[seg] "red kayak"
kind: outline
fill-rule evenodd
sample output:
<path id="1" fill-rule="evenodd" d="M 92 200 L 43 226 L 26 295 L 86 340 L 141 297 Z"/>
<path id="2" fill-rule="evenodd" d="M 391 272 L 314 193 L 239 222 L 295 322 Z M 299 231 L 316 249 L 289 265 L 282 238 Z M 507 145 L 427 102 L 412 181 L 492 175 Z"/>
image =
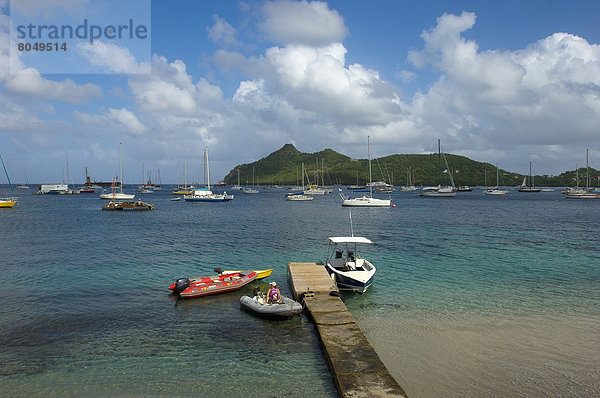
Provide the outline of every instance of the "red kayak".
<path id="1" fill-rule="evenodd" d="M 253 281 L 257 278 L 257 273 L 251 270 L 216 275 L 207 277 L 193 278 L 180 278 L 169 286 L 169 289 L 183 297 L 197 297 L 227 292 L 237 290 Z"/>

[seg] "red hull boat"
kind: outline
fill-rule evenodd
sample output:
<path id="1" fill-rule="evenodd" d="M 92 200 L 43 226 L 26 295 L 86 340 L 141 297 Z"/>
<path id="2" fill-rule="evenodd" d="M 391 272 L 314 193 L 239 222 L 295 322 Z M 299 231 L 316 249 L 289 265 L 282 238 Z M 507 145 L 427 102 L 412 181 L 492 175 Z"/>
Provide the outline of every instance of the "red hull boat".
<path id="1" fill-rule="evenodd" d="M 209 295 L 222 293 L 237 290 L 253 281 L 257 278 L 257 273 L 251 270 L 224 274 L 219 273 L 218 275 L 206 277 L 194 278 L 180 278 L 169 286 L 169 289 L 184 298 L 199 297 Z"/>

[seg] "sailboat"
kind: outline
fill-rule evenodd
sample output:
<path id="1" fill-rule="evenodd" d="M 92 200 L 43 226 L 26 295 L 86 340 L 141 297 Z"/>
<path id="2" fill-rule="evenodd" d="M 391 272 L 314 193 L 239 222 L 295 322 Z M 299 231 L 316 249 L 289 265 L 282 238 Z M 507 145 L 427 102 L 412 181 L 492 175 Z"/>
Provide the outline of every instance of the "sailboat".
<path id="1" fill-rule="evenodd" d="M 161 184 L 160 169 L 157 169 L 158 177 L 158 181 L 156 185 L 155 183 L 154 189 L 155 191 L 162 190 Z"/>
<path id="2" fill-rule="evenodd" d="M 401 187 L 401 191 L 404 192 L 411 192 L 416 190 L 416 188 L 412 181 L 412 172 L 410 167 L 408 168 L 407 169 L 407 185 Z"/>
<path id="3" fill-rule="evenodd" d="M 291 201 L 309 201 L 314 200 L 314 196 L 312 195 L 307 195 L 303 193 L 304 191 L 304 164 L 302 161 L 302 191 L 299 193 L 290 193 L 286 195 L 286 200 Z"/>
<path id="4" fill-rule="evenodd" d="M 23 184 L 15 186 L 16 189 L 29 189 L 29 183 L 26 171 L 24 168 L 25 184 Z"/>
<path id="5" fill-rule="evenodd" d="M 359 185 L 359 171 L 357 170 L 356 184 L 350 185 L 347 188 L 347 189 L 352 190 L 354 190 L 354 192 L 359 192 L 359 191 L 356 190 L 365 190 L 360 192 L 367 192 L 366 188 L 367 187 L 363 185 Z"/>
<path id="6" fill-rule="evenodd" d="M 565 197 L 571 199 L 600 199 L 600 193 L 591 191 L 589 185 L 590 178 L 589 177 L 589 165 L 588 161 L 589 155 L 589 149 L 586 149 L 586 189 L 582 191 L 578 189 L 578 190 L 566 193 Z"/>
<path id="7" fill-rule="evenodd" d="M 187 156 L 184 156 L 184 184 L 182 185 L 178 185 L 178 188 L 172 191 L 173 194 L 185 195 L 189 195 L 192 193 L 191 190 L 191 186 L 187 185 Z"/>
<path id="8" fill-rule="evenodd" d="M 301 187 L 299 184 L 299 170 L 297 165 L 296 170 L 296 186 L 290 187 L 289 186 L 288 190 L 293 191 L 299 191 L 301 194 L 304 190 L 304 183 Z M 304 178 L 304 172 L 302 175 L 302 178 Z"/>
<path id="9" fill-rule="evenodd" d="M 18 199 L 17 197 L 6 197 L 4 198 L 0 198 L 0 208 L 11 208 L 17 203 Z M 14 194 L 14 190 L 8 174 L 2 158 L 0 155 L 0 161 L 2 162 L 3 168 L 9 184 L 11 190 Z"/>
<path id="10" fill-rule="evenodd" d="M 204 154 L 205 180 L 205 188 L 197 189 L 192 190 L 191 195 L 184 195 L 184 201 L 217 202 L 231 201 L 235 197 L 232 195 L 228 195 L 225 191 L 223 194 L 219 194 L 213 193 L 210 189 L 210 176 L 208 156 L 208 148 L 205 148 Z"/>
<path id="11" fill-rule="evenodd" d="M 261 192 L 255 189 L 254 190 L 255 182 L 255 169 L 253 164 L 253 175 L 252 179 L 253 183 L 253 188 L 248 187 L 244 187 L 242 188 L 242 192 L 245 194 L 258 194 Z"/>
<path id="12" fill-rule="evenodd" d="M 231 190 L 241 190 L 242 188 L 240 184 L 240 173 L 239 168 L 236 168 L 237 172 L 238 180 L 237 185 L 233 185 L 231 188 Z"/>
<path id="13" fill-rule="evenodd" d="M 521 185 L 516 188 L 520 192 L 532 193 L 536 192 L 540 192 L 542 190 L 539 188 L 535 188 L 534 182 L 534 178 L 532 174 L 532 163 L 530 160 L 530 164 L 529 179 L 530 185 L 526 184 L 527 180 L 527 176 L 525 176 Z"/>
<path id="14" fill-rule="evenodd" d="M 151 173 L 152 172 L 148 171 L 148 181 L 145 183 L 143 182 L 145 178 L 144 168 L 144 164 L 142 162 L 142 184 L 137 187 L 138 191 L 143 194 L 152 194 L 155 187 L 155 184 L 152 183 Z"/>
<path id="15" fill-rule="evenodd" d="M 496 176 L 496 187 L 487 189 L 483 192 L 487 195 L 504 195 L 508 194 L 508 190 L 500 190 L 499 187 L 499 169 L 497 164 L 496 169 L 497 169 Z"/>
<path id="16" fill-rule="evenodd" d="M 342 206 L 361 207 L 391 207 L 391 199 L 385 199 L 373 198 L 372 170 L 371 166 L 370 143 L 370 136 L 368 136 L 368 150 L 369 172 L 369 196 L 364 195 L 361 197 L 353 198 L 349 198 L 340 193 L 340 195 L 343 199 Z"/>
<path id="17" fill-rule="evenodd" d="M 441 146 L 439 138 L 438 141 L 438 186 L 431 187 L 427 187 L 423 188 L 419 195 L 423 197 L 456 197 L 456 190 L 452 176 L 445 157 L 444 155 L 444 159 L 446 163 L 446 168 L 450 177 L 452 185 L 443 187 L 441 185 Z"/>
<path id="18" fill-rule="evenodd" d="M 122 143 L 120 143 L 120 173 L 119 188 L 119 192 L 115 192 L 115 180 L 113 180 L 112 189 L 111 193 L 100 194 L 100 199 L 111 200 L 130 200 L 135 198 L 135 194 L 127 194 L 123 193 L 123 184 L 124 186 L 123 178 L 123 173 L 122 150 Z"/>
<path id="19" fill-rule="evenodd" d="M 315 184 L 310 185 L 302 192 L 306 195 L 324 195 L 329 194 L 334 191 L 331 188 L 327 188 L 323 186 L 320 187 L 318 184 L 319 180 L 318 159 L 316 160 L 315 175 Z M 322 171 L 322 181 L 324 186 L 324 164 L 323 162 Z"/>

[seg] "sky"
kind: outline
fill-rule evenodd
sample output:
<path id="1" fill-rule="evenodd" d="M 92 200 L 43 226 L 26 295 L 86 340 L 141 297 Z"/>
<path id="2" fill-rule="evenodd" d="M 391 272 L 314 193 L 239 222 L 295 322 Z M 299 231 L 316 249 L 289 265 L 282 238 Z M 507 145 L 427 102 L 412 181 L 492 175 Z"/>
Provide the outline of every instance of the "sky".
<path id="1" fill-rule="evenodd" d="M 68 158 L 71 182 L 83 183 L 86 165 L 93 180 L 109 181 L 119 173 L 119 142 L 123 147 L 125 182 L 139 183 L 149 170 L 155 178 L 160 169 L 162 183 L 181 183 L 185 160 L 189 180 L 203 181 L 203 151 L 208 147 L 211 182 L 221 179 L 238 164 L 253 162 L 291 142 L 301 152 L 317 152 L 327 148 L 355 158 L 367 158 L 367 139 L 370 135 L 372 156 L 436 152 L 439 138 L 443 151 L 494 164 L 506 170 L 527 174 L 531 160 L 535 174 L 555 175 L 584 166 L 588 147 L 591 167 L 600 167 L 600 1 L 529 0 L 525 1 L 468 1 L 336 0 L 332 1 L 132 0 L 119 10 L 115 0 L 0 0 L 0 151 L 12 180 L 20 183 L 26 174 L 31 183 L 64 182 Z M 148 35 L 127 41 L 102 36 L 92 43 L 69 42 L 69 51 L 38 53 L 15 50 L 23 40 L 16 29 L 20 22 L 35 21 L 76 24 L 85 19 L 106 25 L 131 20 L 148 27 Z"/>

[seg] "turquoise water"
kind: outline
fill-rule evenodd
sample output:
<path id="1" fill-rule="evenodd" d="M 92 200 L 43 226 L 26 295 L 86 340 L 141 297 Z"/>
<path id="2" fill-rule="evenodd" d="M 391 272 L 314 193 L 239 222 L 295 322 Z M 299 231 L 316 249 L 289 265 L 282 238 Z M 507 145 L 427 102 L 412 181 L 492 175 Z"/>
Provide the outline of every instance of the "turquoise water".
<path id="1" fill-rule="evenodd" d="M 2 240 L 0 334 L 0 389 L 9 396 L 223 396 L 332 397 L 337 395 L 314 328 L 305 315 L 283 322 L 264 321 L 240 310 L 239 297 L 250 292 L 259 282 L 234 293 L 184 301 L 170 297 L 167 287 L 177 277 L 212 274 L 213 268 L 275 268 L 272 277 L 288 293 L 286 266 L 288 261 L 321 261 L 327 253 L 327 237 L 350 233 L 348 214 L 336 193 L 307 202 L 284 201 L 284 190 L 264 190 L 258 195 L 239 194 L 229 203 L 171 202 L 169 190 L 141 196 L 157 208 L 152 212 L 127 213 L 103 212 L 97 194 L 66 196 L 31 196 L 32 191 L 19 192 L 20 202 L 14 209 L 0 211 L 0 236 Z M 346 295 L 347 305 L 390 370 L 411 397 L 436 395 L 443 390 L 453 396 L 496 396 L 502 391 L 514 391 L 516 395 L 591 396 L 600 394 L 600 343 L 597 331 L 600 324 L 600 201 L 566 201 L 558 191 L 526 194 L 513 191 L 506 197 L 490 197 L 477 192 L 459 193 L 455 199 L 430 199 L 400 192 L 392 194 L 396 209 L 353 209 L 352 216 L 355 234 L 365 236 L 377 243 L 361 252 L 377 266 L 376 282 L 366 295 Z M 557 353 L 548 368 L 547 352 Z"/>

